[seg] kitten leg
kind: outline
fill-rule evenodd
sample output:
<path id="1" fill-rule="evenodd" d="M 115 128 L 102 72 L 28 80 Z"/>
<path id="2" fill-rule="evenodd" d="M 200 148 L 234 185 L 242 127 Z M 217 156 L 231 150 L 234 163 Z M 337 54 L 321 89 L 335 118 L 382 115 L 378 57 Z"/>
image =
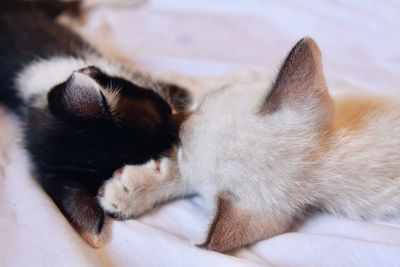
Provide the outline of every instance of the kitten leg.
<path id="1" fill-rule="evenodd" d="M 266 216 L 262 211 L 256 209 L 255 205 L 240 205 L 236 199 L 230 195 L 223 193 L 218 198 L 218 204 L 216 214 L 212 224 L 211 224 L 206 241 L 198 247 L 200 247 L 220 252 L 224 252 L 248 245 L 260 240 L 268 238 L 286 231 L 290 228 L 291 223 L 291 219 L 284 216 L 275 218 L 270 215 Z"/>
<path id="2" fill-rule="evenodd" d="M 75 179 L 57 179 L 52 177 L 46 180 L 41 181 L 46 191 L 64 215 L 80 235 L 92 246 L 96 248 L 103 246 L 107 239 L 108 238 L 107 231 L 105 231 L 106 219 L 104 212 L 96 200 L 97 187 L 88 181 Z"/>
<path id="3" fill-rule="evenodd" d="M 183 182 L 178 173 L 176 162 L 167 157 L 156 160 L 151 160 L 145 164 L 141 165 L 131 165 L 125 166 L 122 170 L 115 173 L 113 178 L 107 181 L 99 191 L 99 201 L 104 210 L 116 218 L 121 219 L 127 219 L 132 217 L 136 217 L 151 209 L 161 203 L 178 198 L 182 198 L 193 193 L 187 185 Z"/>

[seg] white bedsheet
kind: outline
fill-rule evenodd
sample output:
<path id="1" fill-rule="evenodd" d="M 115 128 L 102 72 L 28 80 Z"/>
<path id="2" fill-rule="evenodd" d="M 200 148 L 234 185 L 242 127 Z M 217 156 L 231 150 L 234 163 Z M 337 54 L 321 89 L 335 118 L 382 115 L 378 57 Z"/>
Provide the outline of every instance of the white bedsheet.
<path id="1" fill-rule="evenodd" d="M 271 72 L 275 71 L 283 57 L 297 40 L 306 34 L 314 37 L 321 47 L 327 79 L 331 88 L 345 90 L 350 88 L 379 91 L 400 90 L 400 4 L 395 1 L 310 1 L 214 0 L 205 1 L 191 0 L 158 0 L 142 6 L 127 8 L 100 7 L 92 10 L 81 30 L 93 41 L 116 56 L 154 70 L 163 71 L 174 71 L 199 76 L 221 74 L 246 67 L 253 67 Z M 226 255 L 199 249 L 192 245 L 190 241 L 203 239 L 210 219 L 210 212 L 203 209 L 200 200 L 180 200 L 162 207 L 138 220 L 111 223 L 112 238 L 107 246 L 101 249 L 93 249 L 81 240 L 54 205 L 30 177 L 24 152 L 17 146 L 18 134 L 15 118 L 0 111 L 0 266 L 192 266 L 400 266 L 400 226 L 393 224 L 358 222 L 315 213 L 298 225 L 292 231 Z"/>

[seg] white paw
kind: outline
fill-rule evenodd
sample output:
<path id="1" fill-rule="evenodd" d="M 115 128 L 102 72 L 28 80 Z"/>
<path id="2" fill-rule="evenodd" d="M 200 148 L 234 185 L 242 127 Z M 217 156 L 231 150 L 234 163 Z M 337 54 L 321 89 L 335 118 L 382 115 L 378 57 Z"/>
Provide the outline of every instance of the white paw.
<path id="1" fill-rule="evenodd" d="M 100 189 L 98 197 L 100 204 L 107 213 L 118 219 L 126 219 L 138 216 L 153 208 L 154 204 L 156 204 L 157 190 L 162 190 L 159 186 L 159 182 L 168 176 L 168 162 L 163 160 L 157 161 L 152 160 L 142 165 L 128 165 L 123 168 L 116 171 L 111 179 L 105 182 L 102 188 Z"/>

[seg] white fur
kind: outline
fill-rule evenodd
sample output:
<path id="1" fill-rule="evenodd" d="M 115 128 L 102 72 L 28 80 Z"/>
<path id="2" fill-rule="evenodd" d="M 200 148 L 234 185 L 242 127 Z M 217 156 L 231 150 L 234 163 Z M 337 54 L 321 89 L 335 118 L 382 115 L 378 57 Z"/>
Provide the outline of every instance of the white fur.
<path id="1" fill-rule="evenodd" d="M 166 157 L 158 161 L 151 160 L 143 165 L 129 165 L 123 168 L 122 173 L 118 171 L 114 174 L 114 178 L 105 182 L 103 195 L 99 197 L 99 201 L 102 207 L 107 211 L 121 218 L 126 218 L 140 215 L 145 212 L 164 201 L 169 200 L 172 196 L 176 196 L 176 188 L 186 188 L 182 183 L 183 181 L 177 177 L 177 167 L 175 163 Z M 184 193 L 179 197 L 185 197 Z"/>
<path id="2" fill-rule="evenodd" d="M 24 101 L 28 101 L 35 96 L 43 96 L 43 99 L 38 99 L 35 104 L 42 106 L 47 104 L 45 97 L 48 91 L 56 85 L 66 81 L 73 73 L 75 71 L 90 66 L 95 66 L 110 75 L 114 75 L 121 76 L 129 80 L 132 80 L 132 73 L 129 73 L 127 69 L 123 68 L 121 65 L 100 57 L 90 55 L 85 58 L 65 57 L 56 56 L 46 59 L 39 59 L 28 64 L 20 71 L 15 81 L 16 87 Z M 109 99 L 113 105 L 112 99 Z"/>
<path id="3" fill-rule="evenodd" d="M 400 102 L 395 100 L 398 96 L 392 99 L 381 99 L 371 96 L 371 101 L 386 103 L 386 107 L 379 111 L 364 110 L 362 128 L 357 130 L 342 128 L 336 129 L 329 142 L 329 148 L 325 153 L 323 148 L 318 148 L 318 138 L 312 130 L 312 126 L 308 122 L 307 114 L 299 114 L 289 109 L 282 110 L 270 116 L 260 116 L 251 109 L 241 107 L 250 103 L 249 96 L 238 97 L 235 92 L 244 88 L 234 86 L 211 95 L 185 124 L 182 133 L 183 150 L 179 157 L 181 174 L 197 184 L 214 184 L 217 190 L 228 190 L 247 202 L 265 207 L 265 203 L 271 203 L 271 209 L 276 208 L 295 211 L 299 205 L 310 204 L 320 205 L 331 212 L 343 214 L 353 217 L 380 218 L 390 214 L 400 216 L 400 140 Z M 322 151 L 317 159 L 309 159 L 308 152 L 317 149 Z M 245 94 L 260 95 L 257 91 L 247 89 Z M 209 195 L 206 189 L 203 195 Z M 257 104 L 252 107 L 257 108 Z"/>
<path id="4" fill-rule="evenodd" d="M 54 86 L 67 80 L 67 79 L 74 71 L 86 66 L 85 60 L 69 57 L 53 57 L 55 58 L 38 60 L 26 66 L 19 74 L 16 81 L 16 87 L 19 91 L 22 98 L 27 101 L 34 95 L 47 93 Z"/>

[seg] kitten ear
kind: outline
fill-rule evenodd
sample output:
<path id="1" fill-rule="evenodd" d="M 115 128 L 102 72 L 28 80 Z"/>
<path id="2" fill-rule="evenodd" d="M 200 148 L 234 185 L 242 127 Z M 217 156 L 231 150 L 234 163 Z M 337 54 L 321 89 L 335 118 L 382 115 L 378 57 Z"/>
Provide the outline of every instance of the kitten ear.
<path id="1" fill-rule="evenodd" d="M 230 194 L 224 193 L 219 195 L 217 211 L 208 233 L 207 240 L 202 244 L 199 247 L 221 252 L 226 252 L 244 246 L 249 245 L 257 241 L 268 238 L 286 231 L 290 228 L 291 220 L 289 217 L 281 216 L 275 216 L 272 214 L 266 215 L 263 211 L 254 209 L 254 206 L 244 207 L 238 204 L 238 200 L 234 199 Z"/>
<path id="2" fill-rule="evenodd" d="M 99 119 L 105 116 L 106 112 L 106 103 L 100 90 L 100 87 L 94 79 L 83 73 L 75 71 L 66 82 L 56 86 L 48 94 L 48 101 L 50 110 L 57 115 L 66 120 L 72 120 L 85 121 L 95 119 Z"/>
<path id="3" fill-rule="evenodd" d="M 320 51 L 316 43 L 312 38 L 307 37 L 302 39 L 294 46 L 285 60 L 279 72 L 270 92 L 267 97 L 261 109 L 262 114 L 273 112 L 285 105 L 295 109 L 312 109 L 322 101 L 330 99 L 327 89 L 326 81 L 323 74 Z"/>
<path id="4" fill-rule="evenodd" d="M 110 237 L 109 228 L 109 222 L 103 210 L 97 200 L 97 191 L 100 185 L 100 183 L 96 181 L 88 181 L 84 179 L 65 177 L 51 177 L 40 181 L 44 189 L 77 232 L 81 235 L 83 239 L 93 247 L 97 248 L 102 246 L 107 243 Z"/>
<path id="5" fill-rule="evenodd" d="M 88 244 L 95 248 L 103 247 L 108 241 L 110 237 L 108 226 L 108 220 L 96 197 L 78 187 L 74 192 L 72 188 L 69 196 L 64 196 L 63 203 L 59 204 L 65 216 L 76 230 Z"/>

